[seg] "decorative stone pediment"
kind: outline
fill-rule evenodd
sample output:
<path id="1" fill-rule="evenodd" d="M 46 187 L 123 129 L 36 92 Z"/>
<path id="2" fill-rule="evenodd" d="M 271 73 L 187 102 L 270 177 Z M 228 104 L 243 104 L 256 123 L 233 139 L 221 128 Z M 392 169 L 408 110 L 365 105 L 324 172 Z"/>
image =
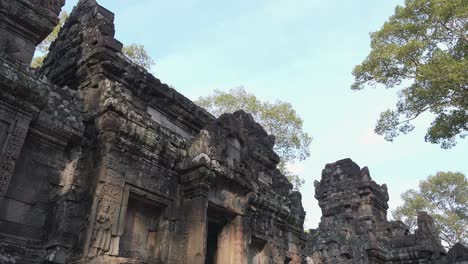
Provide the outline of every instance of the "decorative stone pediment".
<path id="1" fill-rule="evenodd" d="M 279 162 L 279 157 L 273 150 L 275 140 L 274 136 L 268 134 L 259 124 L 255 122 L 252 116 L 244 111 L 240 110 L 232 114 L 224 114 L 203 128 L 197 136 L 192 140 L 187 149 L 187 154 L 180 167 L 183 170 L 204 165 L 218 174 L 225 176 L 232 179 L 237 179 L 245 183 L 257 183 L 259 175 L 271 174 Z"/>

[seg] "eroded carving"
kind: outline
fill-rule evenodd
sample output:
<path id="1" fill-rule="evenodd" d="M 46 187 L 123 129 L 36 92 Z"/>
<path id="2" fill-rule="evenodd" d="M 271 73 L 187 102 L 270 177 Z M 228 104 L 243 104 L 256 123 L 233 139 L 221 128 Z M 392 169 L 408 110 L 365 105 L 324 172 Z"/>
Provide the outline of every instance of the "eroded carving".
<path id="1" fill-rule="evenodd" d="M 15 181 L 7 196 L 0 197 L 0 260 L 26 264 L 53 263 L 101 264 L 106 263 L 205 263 L 208 253 L 224 264 L 253 263 L 301 263 L 307 254 L 310 263 L 408 263 L 408 254 L 422 263 L 448 263 L 465 258 L 463 248 L 457 247 L 442 259 L 431 219 L 424 215 L 420 215 L 418 231 L 413 235 L 400 223 L 387 221 L 388 188 L 372 181 L 368 170 L 346 160 L 327 165 L 321 181 L 316 183 L 316 193 L 323 215 L 319 229 L 309 232 L 307 245 L 303 229 L 305 215 L 300 196 L 277 167 L 280 158 L 274 151 L 274 139 L 247 113 L 240 111 L 216 118 L 124 56 L 121 51 L 123 44 L 114 38 L 114 15 L 93 0 L 80 0 L 51 47 L 42 67 L 36 72 L 27 67 L 34 51 L 34 46 L 47 36 L 57 23 L 62 0 L 0 0 L 0 38 L 0 121 L 0 193 L 5 194 L 12 174 Z M 135 200 L 128 202 L 133 191 Z"/>
<path id="2" fill-rule="evenodd" d="M 109 200 L 101 200 L 97 212 L 93 230 L 92 235 L 92 239 L 91 248 L 89 252 L 89 256 L 96 256 L 105 254 L 110 251 L 112 231 L 112 220 L 115 209 L 112 205 L 112 202 Z"/>
<path id="3" fill-rule="evenodd" d="M 348 158 L 331 164 L 327 164 L 322 173 L 322 180 L 315 184 L 316 192 L 315 196 L 318 200 L 322 211 L 322 218 L 318 229 L 310 231 L 306 250 L 308 263 L 316 264 L 321 263 L 387 263 L 392 264 L 407 263 L 415 261 L 426 263 L 451 263 L 447 257 L 436 234 L 433 219 L 425 212 L 418 212 L 418 227 L 413 235 L 402 222 L 391 222 L 387 220 L 387 202 L 389 198 L 386 185 L 378 185 L 370 176 L 367 166 L 362 169 Z"/>
<path id="4" fill-rule="evenodd" d="M 8 141 L 6 141 L 6 145 L 4 153 L 0 157 L 0 197 L 6 193 L 12 174 L 14 170 L 15 162 L 19 155 L 26 136 L 26 129 L 21 127 L 17 125 L 13 130 L 12 134 L 8 136 Z"/>

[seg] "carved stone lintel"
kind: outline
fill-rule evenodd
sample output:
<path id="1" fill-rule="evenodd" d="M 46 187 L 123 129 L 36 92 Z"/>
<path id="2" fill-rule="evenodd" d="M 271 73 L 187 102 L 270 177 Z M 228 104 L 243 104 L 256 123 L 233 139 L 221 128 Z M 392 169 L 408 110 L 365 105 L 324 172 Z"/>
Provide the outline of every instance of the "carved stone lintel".
<path id="1" fill-rule="evenodd" d="M 199 166 L 201 167 L 196 168 L 181 175 L 181 180 L 183 187 L 185 197 L 188 198 L 200 196 L 207 197 L 212 183 L 216 176 L 215 173 L 203 166 Z"/>

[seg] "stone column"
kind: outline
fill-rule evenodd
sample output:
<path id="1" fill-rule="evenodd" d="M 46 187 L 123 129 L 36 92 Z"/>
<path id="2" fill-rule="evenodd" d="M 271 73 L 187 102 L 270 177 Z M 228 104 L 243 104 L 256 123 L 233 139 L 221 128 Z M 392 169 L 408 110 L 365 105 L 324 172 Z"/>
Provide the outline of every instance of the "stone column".
<path id="1" fill-rule="evenodd" d="M 217 262 L 225 264 L 242 264 L 247 263 L 247 251 L 245 247 L 246 243 L 245 242 L 247 239 L 244 234 L 244 216 L 236 216 L 233 220 L 226 224 L 223 228 L 218 239 Z"/>
<path id="2" fill-rule="evenodd" d="M 208 200 L 208 193 L 211 183 L 215 176 L 210 170 L 203 166 L 202 166 L 181 174 L 181 179 L 183 187 L 183 194 L 184 222 L 186 250 L 180 253 L 185 254 L 184 263 L 189 264 L 204 264 L 206 255 L 207 216 Z"/>
<path id="3" fill-rule="evenodd" d="M 123 232 L 124 223 L 128 200 L 128 190 L 125 189 L 124 167 L 120 161 L 118 154 L 107 153 L 103 158 L 103 160 L 97 172 L 97 177 L 98 181 L 94 195 L 93 203 L 90 220 L 87 232 L 87 239 L 84 248 L 84 258 L 88 257 L 92 258 L 98 256 L 105 255 L 114 256 L 118 255 L 119 249 L 119 239 Z"/>

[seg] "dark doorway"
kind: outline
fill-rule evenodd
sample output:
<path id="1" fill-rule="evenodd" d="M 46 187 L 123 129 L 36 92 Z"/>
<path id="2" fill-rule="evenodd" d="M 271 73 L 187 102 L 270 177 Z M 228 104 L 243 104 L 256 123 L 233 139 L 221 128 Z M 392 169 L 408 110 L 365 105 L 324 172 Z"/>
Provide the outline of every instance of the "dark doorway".
<path id="1" fill-rule="evenodd" d="M 216 264 L 216 259 L 218 244 L 218 237 L 222 227 L 220 224 L 215 222 L 210 221 L 208 222 L 207 231 L 207 251 L 206 255 L 205 264 Z"/>
<path id="2" fill-rule="evenodd" d="M 257 264 L 266 263 L 265 248 L 267 241 L 263 239 L 252 236 L 251 241 L 251 243 L 249 247 L 249 258 L 248 263 L 251 264 Z"/>
<path id="3" fill-rule="evenodd" d="M 226 245 L 229 245 L 229 242 L 224 234 L 226 226 L 236 215 L 231 211 L 223 207 L 221 207 L 212 203 L 209 203 L 207 213 L 207 221 L 206 244 L 206 253 L 205 264 L 222 264 L 224 256 L 220 255 L 226 250 Z"/>

